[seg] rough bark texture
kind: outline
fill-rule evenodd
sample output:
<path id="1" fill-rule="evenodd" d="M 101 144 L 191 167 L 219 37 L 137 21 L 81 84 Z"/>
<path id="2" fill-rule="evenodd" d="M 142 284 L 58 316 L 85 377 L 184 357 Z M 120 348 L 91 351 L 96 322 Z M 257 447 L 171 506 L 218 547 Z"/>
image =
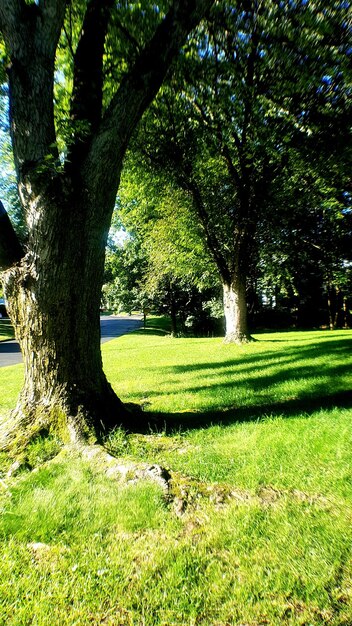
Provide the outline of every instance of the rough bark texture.
<path id="1" fill-rule="evenodd" d="M 73 139 L 65 165 L 60 164 L 56 144 L 53 104 L 54 64 L 57 44 L 63 24 L 66 0 L 48 0 L 28 5 L 22 0 L 4 0 L 0 5 L 0 25 L 11 61 L 9 72 L 11 131 L 20 194 L 29 235 L 25 251 L 17 249 L 15 242 L 4 266 L 3 279 L 9 310 L 24 357 L 25 381 L 13 418 L 13 432 L 7 434 L 21 446 L 38 433 L 54 431 L 64 440 L 95 440 L 112 427 L 132 421 L 130 413 L 117 397 L 107 381 L 102 367 L 99 316 L 101 287 L 103 279 L 105 247 L 121 171 L 123 157 L 132 133 L 147 106 L 157 92 L 170 65 L 191 30 L 212 4 L 212 0 L 175 0 L 169 13 L 120 85 L 104 113 L 102 107 L 104 42 L 112 10 L 118 10 L 112 0 L 89 0 L 80 38 L 75 55 L 71 111 L 73 122 Z M 84 135 L 76 129 L 84 127 Z"/>
<path id="2" fill-rule="evenodd" d="M 4 283 L 10 316 L 13 321 L 24 359 L 25 381 L 17 407 L 17 418 L 34 434 L 38 431 L 54 429 L 63 438 L 99 434 L 105 429 L 125 421 L 126 412 L 107 382 L 102 368 L 99 319 L 100 291 L 104 265 L 104 242 L 98 232 L 88 232 L 84 238 L 85 224 L 80 224 L 83 233 L 71 223 L 64 205 L 49 212 L 46 204 L 45 218 L 37 236 L 35 243 L 18 265 L 4 272 Z M 57 221 L 59 213 L 67 216 L 66 229 L 60 229 Z M 65 416 L 70 417 L 69 430 L 65 432 Z M 71 215 L 72 222 L 76 220 L 79 207 Z"/>
<path id="3" fill-rule="evenodd" d="M 252 341 L 248 328 L 247 313 L 246 290 L 245 279 L 240 280 L 238 279 L 232 283 L 224 283 L 223 286 L 224 311 L 225 319 L 225 343 L 236 343 L 240 344 Z"/>

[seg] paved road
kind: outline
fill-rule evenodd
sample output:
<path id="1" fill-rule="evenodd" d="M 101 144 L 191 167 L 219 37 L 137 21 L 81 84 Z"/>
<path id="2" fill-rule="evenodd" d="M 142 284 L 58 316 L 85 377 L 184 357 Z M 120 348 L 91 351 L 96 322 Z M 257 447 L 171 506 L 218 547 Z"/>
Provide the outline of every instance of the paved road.
<path id="1" fill-rule="evenodd" d="M 109 341 L 114 338 L 118 337 L 140 327 L 142 323 L 142 316 L 125 317 L 105 316 L 101 316 L 101 339 L 102 343 Z M 22 362 L 22 357 L 19 345 L 15 340 L 0 342 L 0 367 L 5 366 L 14 365 Z"/>

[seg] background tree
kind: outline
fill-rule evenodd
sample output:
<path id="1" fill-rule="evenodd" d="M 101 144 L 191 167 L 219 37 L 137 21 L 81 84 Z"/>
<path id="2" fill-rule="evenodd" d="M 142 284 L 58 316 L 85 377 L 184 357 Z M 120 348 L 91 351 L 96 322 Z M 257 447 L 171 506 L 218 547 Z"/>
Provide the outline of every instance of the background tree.
<path id="1" fill-rule="evenodd" d="M 257 276 L 267 299 L 274 299 L 276 312 L 293 314 L 291 321 L 300 326 L 311 326 L 328 325 L 333 328 L 347 324 L 346 316 L 351 290 L 351 274 L 352 226 L 349 194 L 344 191 L 347 182 L 346 177 L 349 160 L 345 154 L 345 165 L 340 167 L 337 179 L 331 168 L 328 182 L 325 178 L 323 168 L 319 167 L 320 173 L 316 170 L 317 163 L 309 165 L 296 157 L 294 171 L 286 166 L 284 182 L 280 188 L 275 190 L 275 198 L 280 204 L 280 221 L 275 221 L 273 213 L 267 213 L 258 230 L 261 241 L 260 261 Z M 292 182 L 295 190 L 294 194 L 290 193 Z"/>
<path id="2" fill-rule="evenodd" d="M 143 268 L 138 277 L 138 289 L 140 296 L 148 301 L 155 311 L 167 312 L 171 318 L 173 335 L 186 326 L 196 325 L 198 332 L 209 319 L 203 306 L 203 299 L 209 297 L 214 281 L 214 264 L 206 249 L 197 223 L 193 218 L 188 197 L 183 191 L 171 184 L 167 177 L 154 177 L 152 170 L 141 167 L 139 159 L 134 159 L 130 153 L 120 187 L 117 208 L 118 227 L 123 223 L 124 227 L 130 234 L 131 240 L 127 242 L 122 253 L 125 259 L 130 247 L 140 250 L 144 261 Z M 128 271 L 131 276 L 134 266 L 132 262 Z M 206 331 L 210 332 L 208 323 Z M 179 320 L 181 327 L 176 324 Z"/>
<path id="3" fill-rule="evenodd" d="M 104 252 L 125 152 L 132 134 L 143 113 L 157 92 L 170 65 L 184 43 L 190 30 L 197 24 L 211 4 L 210 0 L 186 0 L 156 5 L 115 3 L 111 0 L 92 0 L 67 3 L 63 0 L 41 0 L 34 2 L 19 0 L 4 0 L 0 5 L 0 27 L 9 63 L 10 124 L 18 187 L 28 235 L 23 252 L 16 244 L 9 250 L 6 243 L 6 232 L 0 230 L 0 246 L 2 253 L 2 277 L 11 316 L 24 358 L 25 382 L 16 410 L 15 431 L 18 442 L 25 441 L 39 431 L 54 429 L 65 439 L 95 436 L 126 419 L 126 411 L 108 383 L 103 372 L 100 350 L 99 308 L 104 269 Z M 59 82 L 54 101 L 54 82 Z M 60 89 L 65 96 L 58 100 Z"/>
<path id="4" fill-rule="evenodd" d="M 246 303 L 247 281 L 259 253 L 258 246 L 262 236 L 256 232 L 267 211 L 280 220 L 278 202 L 273 199 L 273 191 L 283 186 L 293 197 L 296 192 L 292 185 L 289 190 L 284 180 L 286 162 L 294 155 L 293 146 L 308 163 L 312 153 L 309 146 L 320 137 L 329 117 L 336 139 L 344 136 L 348 128 L 347 115 L 350 111 L 348 62 L 350 58 L 349 31 L 346 7 L 316 3 L 294 2 L 288 4 L 250 2 L 240 3 L 236 11 L 228 1 L 216 3 L 210 24 L 203 23 L 189 43 L 180 61 L 176 75 L 166 84 L 146 117 L 140 132 L 140 146 L 142 154 L 155 167 L 155 171 L 165 170 L 192 199 L 193 211 L 202 228 L 204 240 L 215 263 L 223 286 L 227 341 L 241 342 L 250 340 Z M 325 143 L 324 158 L 337 152 Z"/>
<path id="5" fill-rule="evenodd" d="M 127 236 L 116 243 L 108 243 L 106 258 L 104 282 L 102 293 L 102 304 L 105 309 L 118 313 L 125 312 L 131 314 L 133 310 L 143 311 L 148 305 L 148 297 L 143 286 L 143 282 L 147 266 L 147 262 L 138 238 Z"/>

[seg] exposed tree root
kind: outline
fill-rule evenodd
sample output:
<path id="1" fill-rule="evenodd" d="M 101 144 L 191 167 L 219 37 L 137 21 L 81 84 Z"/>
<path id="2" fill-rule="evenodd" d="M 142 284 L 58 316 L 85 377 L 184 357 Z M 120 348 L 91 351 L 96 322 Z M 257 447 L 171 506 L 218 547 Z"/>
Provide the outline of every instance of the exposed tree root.
<path id="1" fill-rule="evenodd" d="M 90 445 L 77 443 L 64 446 L 59 454 L 42 465 L 46 466 L 68 456 L 79 457 L 90 464 L 95 473 L 104 473 L 109 479 L 114 480 L 121 484 L 135 484 L 141 481 L 151 481 L 159 485 L 163 490 L 165 499 L 177 516 L 192 515 L 209 503 L 217 510 L 221 509 L 234 502 L 242 506 L 276 507 L 286 500 L 292 500 L 330 510 L 335 503 L 319 494 L 308 494 L 297 489 L 283 490 L 268 485 L 259 487 L 256 493 L 243 489 L 239 489 L 231 485 L 215 483 L 207 483 L 167 469 L 157 464 L 150 464 L 113 456 L 100 444 Z M 21 462 L 16 460 L 12 465 L 1 482 L 3 488 L 8 489 L 7 481 L 21 470 L 28 468 L 25 458 Z"/>
<path id="2" fill-rule="evenodd" d="M 127 461 L 122 458 L 116 458 L 109 454 L 103 446 L 97 445 L 92 446 L 81 446 L 77 448 L 78 453 L 86 460 L 90 462 L 96 470 L 104 472 L 109 478 L 124 482 L 134 483 L 140 480 L 150 480 L 160 485 L 166 494 L 169 494 L 170 487 L 171 475 L 168 470 L 156 464 L 151 465 L 139 462 Z"/>
<path id="3" fill-rule="evenodd" d="M 52 406 L 37 405 L 31 406 L 27 405 L 25 410 L 20 402 L 7 419 L 0 424 L 0 451 L 6 452 L 13 458 L 22 458 L 25 454 L 26 447 L 36 438 L 52 435 L 65 445 L 83 445 L 99 443 L 115 426 L 122 426 L 126 431 L 143 430 L 143 413 L 141 407 L 133 403 L 125 404 L 117 399 L 119 403 L 114 418 L 106 424 L 96 417 L 92 418 L 90 412 L 84 406 L 80 406 L 75 410 L 75 414 L 71 415 L 69 409 L 62 403 L 57 402 Z"/>

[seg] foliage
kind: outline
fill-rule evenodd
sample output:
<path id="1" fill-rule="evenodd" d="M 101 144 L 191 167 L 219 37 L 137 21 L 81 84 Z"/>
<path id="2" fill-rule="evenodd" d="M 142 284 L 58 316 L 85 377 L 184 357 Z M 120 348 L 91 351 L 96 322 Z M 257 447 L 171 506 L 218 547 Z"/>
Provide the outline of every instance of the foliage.
<path id="1" fill-rule="evenodd" d="M 156 177 L 154 171 L 146 168 L 130 154 L 130 158 L 127 162 L 121 183 L 117 207 L 119 219 L 127 230 L 140 239 L 142 247 L 148 259 L 148 272 L 147 281 L 151 289 L 156 286 L 159 278 L 170 276 L 177 279 L 185 279 L 201 287 L 209 283 L 213 268 L 203 243 L 198 226 L 190 209 L 190 204 L 186 194 L 169 184 L 166 177 Z"/>
<path id="2" fill-rule="evenodd" d="M 5 207 L 18 234 L 22 240 L 26 238 L 26 229 L 24 223 L 22 211 L 17 190 L 17 183 L 12 153 L 8 121 L 8 93 L 3 84 L 0 93 L 0 159 L 1 163 L 0 184 L 0 195 L 5 205 Z"/>
<path id="3" fill-rule="evenodd" d="M 336 323 L 343 326 L 350 321 L 342 311 L 343 299 L 352 305 L 352 289 L 350 265 L 351 259 L 352 226 L 349 194 L 343 191 L 347 175 L 346 164 L 348 160 L 346 155 L 345 165 L 340 167 L 338 172 L 331 172 L 329 182 L 319 173 L 320 165 L 314 162 L 309 165 L 296 154 L 292 158 L 292 163 L 284 168 L 285 177 L 280 187 L 275 189 L 275 203 L 279 203 L 281 220 L 276 220 L 273 213 L 267 213 L 261 221 L 258 231 L 258 239 L 261 251 L 258 277 L 261 291 L 269 298 L 275 297 L 277 308 L 296 310 L 296 323 L 306 325 L 328 324 L 328 301 L 334 288 L 340 294 L 341 302 L 335 306 Z M 290 193 L 293 184 L 297 190 L 293 198 Z"/>
<path id="4" fill-rule="evenodd" d="M 106 283 L 103 290 L 105 304 L 115 299 L 115 309 L 147 308 L 159 312 L 175 311 L 181 323 L 193 326 L 193 330 L 205 332 L 209 321 L 204 301 L 213 296 L 214 266 L 204 246 L 197 223 L 194 219 L 189 201 L 185 193 L 171 185 L 166 178 L 155 178 L 152 170 L 141 167 L 140 163 L 130 154 L 122 178 L 114 220 L 114 229 L 117 236 L 121 229 L 129 233 L 119 247 L 111 248 L 108 253 L 106 267 Z M 193 318 L 195 325 L 190 322 Z"/>
<path id="5" fill-rule="evenodd" d="M 105 281 L 103 286 L 102 299 L 103 305 L 106 309 L 111 310 L 117 313 L 122 311 L 130 313 L 134 310 L 143 310 L 147 307 L 148 299 L 143 289 L 142 284 L 145 272 L 146 262 L 143 252 L 139 243 L 135 238 L 127 237 L 123 243 L 110 245 L 107 250 L 105 268 Z"/>
<path id="6" fill-rule="evenodd" d="M 116 86 L 120 84 L 123 77 L 152 36 L 157 26 L 164 17 L 171 3 L 165 0 L 157 5 L 152 5 L 148 2 L 135 2 L 131 3 L 123 1 L 118 4 L 118 11 L 114 11 L 109 27 L 106 40 L 103 62 L 104 88 L 103 97 L 103 110 L 106 111 L 116 90 Z M 82 26 L 87 3 L 81 0 L 69 3 L 65 18 L 65 23 L 61 34 L 56 57 L 55 92 L 55 119 L 58 145 L 60 153 L 65 156 L 72 143 L 76 131 L 84 134 L 86 130 L 82 122 L 73 120 L 70 112 L 73 83 L 74 55 L 82 33 Z"/>

